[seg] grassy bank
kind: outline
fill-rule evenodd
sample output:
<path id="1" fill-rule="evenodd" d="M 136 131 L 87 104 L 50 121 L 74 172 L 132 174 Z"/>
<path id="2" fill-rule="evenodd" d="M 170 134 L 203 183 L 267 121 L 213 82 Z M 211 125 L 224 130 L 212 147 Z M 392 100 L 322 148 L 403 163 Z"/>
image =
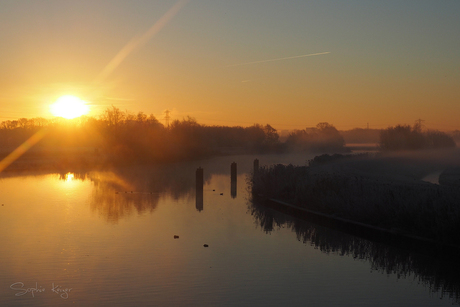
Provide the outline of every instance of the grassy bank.
<path id="1" fill-rule="evenodd" d="M 430 167 L 421 160 L 418 170 L 412 158 L 412 165 L 404 160 L 386 159 L 379 157 L 362 156 L 339 159 L 319 159 L 308 166 L 276 165 L 261 168 L 251 178 L 251 189 L 253 194 L 282 200 L 300 207 L 402 233 L 429 238 L 445 244 L 460 244 L 460 192 L 456 187 L 431 184 L 417 179 L 423 176 L 423 167 Z"/>

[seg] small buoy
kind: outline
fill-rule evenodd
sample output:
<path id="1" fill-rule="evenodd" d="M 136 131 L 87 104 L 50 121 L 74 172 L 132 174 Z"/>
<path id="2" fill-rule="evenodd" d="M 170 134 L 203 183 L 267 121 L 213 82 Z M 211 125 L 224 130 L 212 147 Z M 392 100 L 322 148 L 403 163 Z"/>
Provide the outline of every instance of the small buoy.
<path id="1" fill-rule="evenodd" d="M 202 245 L 205 247 L 206 247 L 210 246 L 207 244 Z"/>
<path id="2" fill-rule="evenodd" d="M 180 237 L 178 235 L 174 235 L 174 239 L 178 239 Z"/>

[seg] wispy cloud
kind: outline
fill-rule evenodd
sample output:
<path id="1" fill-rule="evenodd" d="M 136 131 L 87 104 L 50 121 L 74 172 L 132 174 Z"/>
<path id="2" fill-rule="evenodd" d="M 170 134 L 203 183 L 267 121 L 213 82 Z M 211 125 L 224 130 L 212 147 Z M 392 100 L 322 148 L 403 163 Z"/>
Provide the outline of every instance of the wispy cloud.
<path id="1" fill-rule="evenodd" d="M 134 51 L 140 48 L 144 45 L 165 26 L 166 26 L 173 17 L 186 5 L 189 0 L 180 0 L 170 9 L 148 30 L 142 35 L 138 37 L 135 37 L 122 48 L 118 53 L 107 65 L 102 71 L 96 79 L 94 83 L 100 83 L 116 69 L 124 60 L 128 56 Z"/>
<path id="2" fill-rule="evenodd" d="M 317 53 L 301 55 L 288 57 L 279 58 L 273 59 L 263 60 L 251 62 L 242 63 L 225 66 L 227 67 L 231 67 L 247 65 L 262 63 L 278 61 L 293 59 L 306 57 L 322 55 L 329 54 L 332 52 L 320 52 L 322 53 Z"/>

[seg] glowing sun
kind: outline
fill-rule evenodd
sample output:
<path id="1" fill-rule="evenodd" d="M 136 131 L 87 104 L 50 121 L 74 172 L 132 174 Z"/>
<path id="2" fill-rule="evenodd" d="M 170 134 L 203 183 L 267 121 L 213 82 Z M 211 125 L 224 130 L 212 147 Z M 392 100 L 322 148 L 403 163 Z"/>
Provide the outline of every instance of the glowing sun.
<path id="1" fill-rule="evenodd" d="M 55 116 L 62 117 L 68 119 L 72 119 L 87 114 L 89 111 L 89 106 L 86 106 L 87 102 L 80 99 L 80 98 L 70 95 L 66 95 L 58 98 L 55 103 L 50 106 L 51 113 Z"/>

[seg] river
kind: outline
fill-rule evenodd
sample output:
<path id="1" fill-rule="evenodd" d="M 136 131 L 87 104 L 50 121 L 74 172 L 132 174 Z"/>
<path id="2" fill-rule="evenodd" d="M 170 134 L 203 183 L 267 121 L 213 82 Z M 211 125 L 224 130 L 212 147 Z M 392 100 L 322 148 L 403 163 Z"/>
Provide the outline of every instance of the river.
<path id="1" fill-rule="evenodd" d="M 304 306 L 449 306 L 458 302 L 460 275 L 456 266 L 438 256 L 427 256 L 381 244 L 286 216 L 250 202 L 246 180 L 255 156 L 248 155 L 219 158 L 154 167 L 141 167 L 102 172 L 32 173 L 2 173 L 0 180 L 0 254 L 1 258 L 0 289 L 0 306 Z M 261 165 L 276 163 L 289 163 L 304 165 L 310 157 L 300 155 L 258 156 Z M 203 200 L 197 199 L 195 193 L 195 171 L 199 166 L 204 170 Z M 231 190 L 230 165 L 236 161 L 238 170 L 236 189 Z"/>

